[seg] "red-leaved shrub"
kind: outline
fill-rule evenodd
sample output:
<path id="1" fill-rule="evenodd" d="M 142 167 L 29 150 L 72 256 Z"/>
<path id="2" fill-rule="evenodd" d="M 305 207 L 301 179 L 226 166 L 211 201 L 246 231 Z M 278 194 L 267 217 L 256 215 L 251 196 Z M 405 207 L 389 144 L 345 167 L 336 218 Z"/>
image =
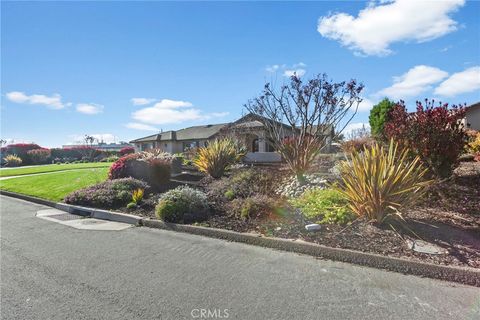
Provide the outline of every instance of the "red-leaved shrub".
<path id="1" fill-rule="evenodd" d="M 132 162 L 140 157 L 140 154 L 136 153 L 137 154 L 131 154 L 124 156 L 120 158 L 112 164 L 109 170 L 109 179 L 118 179 L 120 178 L 129 177 L 131 173 L 128 169 L 129 169 L 129 162 Z"/>
<path id="2" fill-rule="evenodd" d="M 132 147 L 126 147 L 122 148 L 119 152 L 119 155 L 122 156 L 129 154 L 131 154 L 135 152 L 135 149 Z"/>
<path id="3" fill-rule="evenodd" d="M 361 152 L 365 147 L 369 147 L 373 145 L 375 140 L 370 136 L 363 136 L 365 137 L 360 137 L 345 141 L 341 143 L 341 147 L 344 152 L 348 154 L 355 152 Z"/>
<path id="4" fill-rule="evenodd" d="M 433 101 L 425 100 L 425 107 L 421 102 L 417 102 L 417 107 L 416 112 L 408 113 L 405 106 L 404 102 L 400 101 L 390 112 L 389 117 L 390 121 L 385 124 L 384 130 L 387 138 L 393 138 L 402 147 L 410 149 L 414 155 L 418 155 L 423 163 L 429 168 L 434 175 L 442 178 L 449 177 L 458 163 L 458 159 L 464 148 L 467 141 L 467 137 L 461 120 L 465 117 L 465 108 L 455 106 L 449 107 L 448 104 L 439 104 L 436 108 Z"/>
<path id="5" fill-rule="evenodd" d="M 40 149 L 35 149 L 27 151 L 27 154 L 33 164 L 43 164 L 47 162 L 51 155 L 51 153 L 50 149 L 46 148 L 42 148 Z"/>
<path id="6" fill-rule="evenodd" d="M 19 143 L 17 144 L 11 144 L 3 148 L 2 153 L 3 154 L 14 154 L 21 158 L 22 159 L 22 163 L 23 165 L 32 163 L 27 153 L 28 151 L 36 149 L 42 149 L 39 145 L 31 143 Z"/>
<path id="7" fill-rule="evenodd" d="M 164 190 L 170 181 L 171 173 L 171 162 L 169 159 L 150 157 L 145 157 L 145 155 L 141 153 L 135 153 L 133 154 L 129 154 L 120 158 L 111 165 L 109 172 L 109 179 L 116 179 L 130 177 L 142 180 L 148 183 L 153 188 L 157 190 Z"/>

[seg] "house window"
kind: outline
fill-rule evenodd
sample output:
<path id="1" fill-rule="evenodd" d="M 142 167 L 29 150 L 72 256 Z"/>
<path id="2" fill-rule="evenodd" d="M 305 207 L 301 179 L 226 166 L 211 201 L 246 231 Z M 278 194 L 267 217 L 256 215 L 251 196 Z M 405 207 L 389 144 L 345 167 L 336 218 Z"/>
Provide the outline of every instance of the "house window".
<path id="1" fill-rule="evenodd" d="M 252 152 L 259 152 L 259 140 L 260 139 L 256 138 L 252 140 Z"/>
<path id="2" fill-rule="evenodd" d="M 200 142 L 198 141 L 186 141 L 188 142 L 183 142 L 183 151 L 187 151 L 187 150 L 196 148 L 200 146 Z"/>

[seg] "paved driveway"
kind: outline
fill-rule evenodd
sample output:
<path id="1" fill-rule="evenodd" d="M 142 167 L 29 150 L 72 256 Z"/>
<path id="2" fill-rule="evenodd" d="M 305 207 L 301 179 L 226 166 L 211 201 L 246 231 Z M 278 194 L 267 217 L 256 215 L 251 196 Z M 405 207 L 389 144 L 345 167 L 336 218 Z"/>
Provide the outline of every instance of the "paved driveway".
<path id="1" fill-rule="evenodd" d="M 342 263 L 318 260 L 311 257 L 196 236 L 146 228 L 130 228 L 120 231 L 100 231 L 78 230 L 57 223 L 36 218 L 34 213 L 47 207 L 1 196 L 1 319 L 140 319 L 266 319 L 480 319 L 480 289 L 457 284 L 410 276 Z"/>

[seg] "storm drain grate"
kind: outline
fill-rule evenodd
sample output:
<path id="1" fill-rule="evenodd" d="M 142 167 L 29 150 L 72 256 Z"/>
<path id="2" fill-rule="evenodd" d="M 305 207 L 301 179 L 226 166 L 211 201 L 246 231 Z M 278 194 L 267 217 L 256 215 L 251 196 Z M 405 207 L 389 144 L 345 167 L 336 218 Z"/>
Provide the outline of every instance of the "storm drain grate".
<path id="1" fill-rule="evenodd" d="M 67 213 L 65 213 L 63 214 L 50 215 L 47 217 L 52 218 L 60 221 L 64 221 L 77 220 L 83 218 L 80 216 Z"/>

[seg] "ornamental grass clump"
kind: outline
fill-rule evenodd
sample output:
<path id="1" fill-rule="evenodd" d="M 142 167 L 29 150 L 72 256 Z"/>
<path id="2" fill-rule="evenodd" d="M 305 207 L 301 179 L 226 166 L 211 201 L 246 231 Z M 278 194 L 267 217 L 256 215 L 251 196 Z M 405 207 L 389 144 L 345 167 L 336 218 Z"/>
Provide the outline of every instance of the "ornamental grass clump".
<path id="1" fill-rule="evenodd" d="M 11 167 L 16 167 L 21 165 L 23 161 L 22 160 L 21 158 L 14 154 L 10 154 L 12 155 L 7 155 L 4 159 L 6 163 L 6 166 Z"/>
<path id="2" fill-rule="evenodd" d="M 397 143 L 391 140 L 388 148 L 376 143 L 360 152 L 353 152 L 350 159 L 340 162 L 341 182 L 336 188 L 347 200 L 349 209 L 356 215 L 378 223 L 384 222 L 385 218 L 393 214 L 400 215 L 400 211 L 410 206 L 425 193 L 427 187 L 433 181 L 424 179 L 428 170 L 422 165 L 419 157 L 410 158 L 408 149 L 399 150 Z"/>
<path id="3" fill-rule="evenodd" d="M 205 147 L 199 148 L 196 158 L 193 160 L 193 164 L 199 171 L 204 172 L 216 179 L 220 178 L 228 167 L 239 161 L 246 153 L 245 149 L 237 143 L 232 138 L 224 138 L 226 139 L 216 140 Z"/>
<path id="4" fill-rule="evenodd" d="M 42 149 L 34 149 L 27 151 L 27 155 L 32 163 L 35 164 L 40 164 L 47 163 L 51 155 L 51 153 L 50 149 L 44 148 L 40 148 Z"/>

